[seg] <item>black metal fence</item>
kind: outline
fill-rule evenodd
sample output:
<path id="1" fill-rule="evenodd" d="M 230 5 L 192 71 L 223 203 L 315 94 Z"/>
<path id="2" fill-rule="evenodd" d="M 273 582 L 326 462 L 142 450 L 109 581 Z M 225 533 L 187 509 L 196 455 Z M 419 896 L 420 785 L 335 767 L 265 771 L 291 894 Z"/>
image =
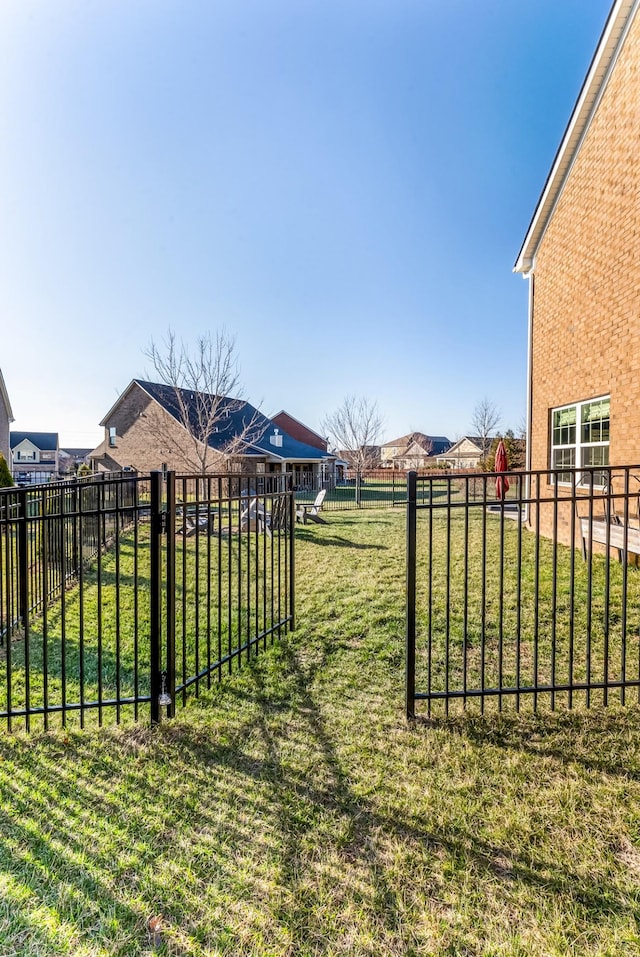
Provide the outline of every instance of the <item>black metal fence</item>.
<path id="1" fill-rule="evenodd" d="M 332 511 L 405 506 L 407 498 L 407 472 L 388 469 L 380 469 L 359 473 L 351 471 L 333 487 L 327 488 L 322 510 Z M 319 490 L 311 485 L 304 487 L 296 487 L 296 499 L 299 504 L 312 504 Z"/>
<path id="2" fill-rule="evenodd" d="M 96 555 L 101 544 L 106 544 L 120 527 L 130 523 L 135 507 L 137 484 L 130 476 L 115 482 L 76 480 L 61 484 L 50 484 L 0 490 L 0 641 L 56 597 L 60 597 L 69 582 L 79 575 L 82 563 Z"/>
<path id="3" fill-rule="evenodd" d="M 572 707 L 632 699 L 640 702 L 640 569 L 636 567 L 640 546 L 640 466 L 609 468 L 508 473 L 509 488 L 505 500 L 496 497 L 496 473 L 430 477 L 409 474 L 407 512 L 407 594 L 406 715 L 414 717 L 418 703 L 423 701 L 430 716 L 436 704 L 447 715 L 451 708 L 503 709 Z"/>
<path id="4" fill-rule="evenodd" d="M 287 475 L 177 477 L 172 473 L 137 476 L 126 475 L 0 491 L 0 716 L 10 728 L 19 720 L 29 730 L 36 716 L 46 729 L 54 720 L 66 727 L 73 715 L 80 724 L 147 715 L 157 721 L 161 713 L 174 714 L 175 706 L 255 655 L 277 635 L 294 625 L 293 495 Z"/>

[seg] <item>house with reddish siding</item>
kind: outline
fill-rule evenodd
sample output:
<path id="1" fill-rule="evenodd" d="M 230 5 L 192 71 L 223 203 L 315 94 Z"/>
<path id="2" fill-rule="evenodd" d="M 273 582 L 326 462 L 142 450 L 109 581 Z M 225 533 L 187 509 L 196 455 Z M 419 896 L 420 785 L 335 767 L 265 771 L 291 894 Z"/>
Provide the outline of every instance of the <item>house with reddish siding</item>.
<path id="1" fill-rule="evenodd" d="M 296 440 L 317 448 L 326 453 L 328 452 L 328 445 L 327 440 L 292 416 L 283 410 L 275 415 L 271 416 L 271 421 L 284 432 Z"/>
<path id="2" fill-rule="evenodd" d="M 588 482 L 593 474 L 595 487 L 604 482 L 596 467 L 640 463 L 640 435 L 636 389 L 640 393 L 640 19 L 638 0 L 615 0 L 514 266 L 529 283 L 529 328 L 527 426 L 528 467 L 535 469 L 596 469 L 583 474 Z M 570 485 L 572 474 L 559 472 L 559 483 Z M 553 495 L 551 476 L 545 494 Z M 570 517 L 564 514 L 565 531 Z"/>

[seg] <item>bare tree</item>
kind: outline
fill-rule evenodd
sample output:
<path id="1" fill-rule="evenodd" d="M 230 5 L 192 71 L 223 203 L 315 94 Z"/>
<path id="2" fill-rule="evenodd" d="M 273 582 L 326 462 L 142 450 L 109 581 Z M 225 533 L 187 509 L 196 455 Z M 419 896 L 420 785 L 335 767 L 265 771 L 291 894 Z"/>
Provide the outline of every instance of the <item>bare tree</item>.
<path id="1" fill-rule="evenodd" d="M 321 425 L 322 430 L 331 437 L 337 448 L 348 454 L 352 468 L 359 473 L 378 466 L 380 453 L 379 446 L 383 423 L 376 404 L 366 398 L 348 395 L 338 409 L 324 418 Z"/>
<path id="2" fill-rule="evenodd" d="M 183 430 L 171 429 L 171 434 L 165 437 L 165 442 L 184 462 L 185 468 L 203 474 L 216 469 L 221 469 L 228 457 L 241 452 L 263 434 L 266 420 L 243 398 L 236 352 L 235 340 L 224 329 L 213 335 L 209 333 L 199 336 L 192 347 L 177 339 L 171 328 L 160 345 L 152 340 L 145 354 L 151 361 L 156 374 L 162 384 L 170 389 L 172 411 Z M 218 438 L 211 444 L 214 434 Z M 162 427 L 156 421 L 154 427 Z"/>
<path id="3" fill-rule="evenodd" d="M 501 420 L 501 416 L 497 408 L 493 402 L 486 397 L 478 401 L 474 409 L 471 421 L 474 436 L 480 437 L 484 457 L 488 454 L 491 444 L 491 440 Z"/>

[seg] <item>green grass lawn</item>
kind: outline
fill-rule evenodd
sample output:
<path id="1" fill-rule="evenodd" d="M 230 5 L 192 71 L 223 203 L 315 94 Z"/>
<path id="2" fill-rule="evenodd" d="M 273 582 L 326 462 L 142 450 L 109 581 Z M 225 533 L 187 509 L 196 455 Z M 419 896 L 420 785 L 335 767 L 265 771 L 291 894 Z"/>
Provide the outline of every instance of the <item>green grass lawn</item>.
<path id="1" fill-rule="evenodd" d="M 67 589 L 54 591 L 51 600 L 30 618 L 28 637 L 22 629 L 0 647 L 0 715 L 10 715 L 13 729 L 22 726 L 21 710 L 31 709 L 30 728 L 101 724 L 150 715 L 148 701 L 140 701 L 149 695 L 151 612 L 151 565 L 149 525 L 144 523 L 126 527 L 109 547 L 88 557 Z M 252 657 L 254 644 L 268 647 L 288 615 L 289 540 L 277 531 L 271 537 L 255 533 L 176 536 L 172 543 L 175 548 L 175 601 L 176 689 L 180 700 L 241 666 Z M 81 701 L 94 703 L 83 712 L 73 707 Z M 111 702 L 129 698 L 132 702 L 115 707 Z"/>
<path id="2" fill-rule="evenodd" d="M 640 679 L 640 570 L 595 556 L 592 561 L 583 561 L 579 552 L 520 529 L 518 523 L 477 507 L 453 509 L 436 509 L 430 529 L 428 512 L 419 513 L 417 565 L 417 690 L 505 689 L 508 693 L 491 697 L 483 706 L 468 699 L 466 707 L 501 708 L 517 705 L 523 708 L 576 705 L 638 698 L 638 688 L 614 688 L 611 683 Z M 515 695 L 517 687 L 551 688 L 564 685 L 567 690 Z M 609 687 L 577 690 L 577 686 L 599 683 Z M 458 701 L 453 712 L 464 706 Z"/>
<path id="3" fill-rule="evenodd" d="M 377 507 L 394 506 L 401 509 L 406 501 L 406 481 L 396 475 L 395 479 L 391 476 L 387 479 L 376 479 L 366 478 L 360 487 L 360 501 L 363 507 Z M 341 510 L 358 507 L 356 499 L 356 489 L 354 484 L 336 486 L 328 490 L 323 503 L 323 510 Z M 298 490 L 296 494 L 296 504 L 312 504 L 317 495 L 317 490 Z"/>
<path id="4" fill-rule="evenodd" d="M 404 514 L 399 510 L 328 515 L 329 524 L 298 529 L 297 631 L 156 730 L 143 727 L 0 737 L 0 954 L 94 957 L 101 955 L 407 955 L 640 955 L 640 711 L 635 707 L 567 713 L 464 715 L 408 726 L 403 717 Z M 147 931 L 148 918 L 160 921 L 154 946 Z"/>

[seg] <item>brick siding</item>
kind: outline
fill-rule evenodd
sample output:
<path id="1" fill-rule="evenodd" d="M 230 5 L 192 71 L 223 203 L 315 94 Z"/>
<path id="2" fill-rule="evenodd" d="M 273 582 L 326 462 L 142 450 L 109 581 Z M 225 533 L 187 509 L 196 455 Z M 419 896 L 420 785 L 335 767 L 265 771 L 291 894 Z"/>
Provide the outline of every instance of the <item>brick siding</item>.
<path id="1" fill-rule="evenodd" d="M 94 458 L 98 470 L 130 467 L 142 472 L 160 469 L 166 463 L 167 467 L 180 473 L 198 473 L 201 468 L 195 453 L 193 440 L 182 426 L 140 387 L 135 383 L 117 405 L 105 426 L 105 437 L 101 456 Z M 232 465 L 227 458 L 212 450 L 208 463 L 208 472 L 225 471 Z M 252 459 L 243 470 L 255 471 L 265 467 L 261 462 Z M 113 426 L 116 430 L 115 445 L 109 446 L 109 430 Z"/>
<path id="2" fill-rule="evenodd" d="M 639 154 L 640 118 L 640 15 L 634 21 L 570 172 L 536 256 L 533 298 L 531 464 L 534 469 L 549 468 L 550 409 L 601 395 L 611 395 L 610 464 L 634 464 L 640 461 L 640 422 L 634 396 L 640 389 L 640 257 L 637 249 L 640 238 L 640 169 Z M 567 529 L 569 516 L 562 516 Z"/>
<path id="3" fill-rule="evenodd" d="M 0 397 L 0 452 L 4 457 L 8 464 L 11 469 L 10 434 L 10 426 L 8 414 L 1 395 Z"/>

